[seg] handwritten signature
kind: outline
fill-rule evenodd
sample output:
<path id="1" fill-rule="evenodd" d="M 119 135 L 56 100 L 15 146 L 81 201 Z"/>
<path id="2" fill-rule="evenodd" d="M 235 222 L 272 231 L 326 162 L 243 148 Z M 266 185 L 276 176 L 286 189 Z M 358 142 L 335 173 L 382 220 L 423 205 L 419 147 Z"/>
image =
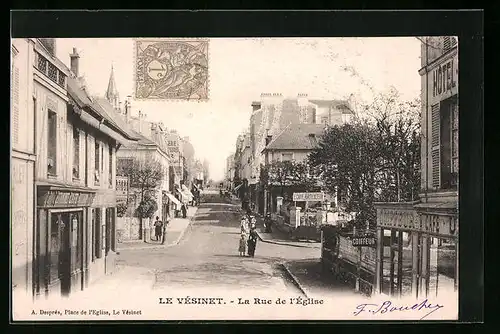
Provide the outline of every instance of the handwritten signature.
<path id="1" fill-rule="evenodd" d="M 425 318 L 434 312 L 435 312 L 444 307 L 443 305 L 430 303 L 427 298 L 421 302 L 412 305 L 400 306 L 394 304 L 390 301 L 385 301 L 381 304 L 360 304 L 356 307 L 356 311 L 352 313 L 356 316 L 363 312 L 367 312 L 371 314 L 382 314 L 394 312 L 411 311 L 428 311 L 420 320 Z"/>

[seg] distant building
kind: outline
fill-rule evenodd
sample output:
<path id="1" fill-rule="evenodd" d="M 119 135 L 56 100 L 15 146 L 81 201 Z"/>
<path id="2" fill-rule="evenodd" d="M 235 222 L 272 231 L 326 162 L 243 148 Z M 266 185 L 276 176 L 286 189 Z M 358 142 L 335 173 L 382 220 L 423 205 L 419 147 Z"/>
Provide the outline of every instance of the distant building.
<path id="1" fill-rule="evenodd" d="M 264 200 L 263 198 L 264 190 L 259 188 L 260 166 L 265 163 L 262 152 L 266 145 L 266 138 L 275 136 L 291 124 L 320 124 L 324 126 L 332 126 L 338 124 L 342 124 L 351 121 L 353 114 L 347 101 L 341 100 L 330 100 L 310 99 L 307 94 L 299 94 L 293 98 L 285 98 L 279 93 L 262 93 L 260 101 L 254 101 L 251 105 L 253 110 L 250 120 L 250 147 L 252 154 L 252 171 L 249 181 L 249 185 L 251 193 L 251 200 L 261 214 L 264 212 Z"/>

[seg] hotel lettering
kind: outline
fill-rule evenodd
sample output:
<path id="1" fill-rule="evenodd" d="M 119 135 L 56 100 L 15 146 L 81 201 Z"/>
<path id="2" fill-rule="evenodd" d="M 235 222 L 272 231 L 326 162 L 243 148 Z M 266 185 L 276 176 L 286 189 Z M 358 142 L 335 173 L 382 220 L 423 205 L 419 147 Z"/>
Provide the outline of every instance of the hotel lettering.
<path id="1" fill-rule="evenodd" d="M 458 71 L 456 66 L 455 59 L 452 59 L 440 65 L 434 70 L 432 74 L 433 90 L 433 97 L 439 96 L 444 93 L 451 90 L 456 87 L 457 83 L 457 77 Z"/>

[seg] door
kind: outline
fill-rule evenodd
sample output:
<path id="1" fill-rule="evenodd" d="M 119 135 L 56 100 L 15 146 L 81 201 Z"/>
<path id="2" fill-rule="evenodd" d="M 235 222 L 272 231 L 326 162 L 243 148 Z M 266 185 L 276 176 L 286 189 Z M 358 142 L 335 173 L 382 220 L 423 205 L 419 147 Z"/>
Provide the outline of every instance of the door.
<path id="1" fill-rule="evenodd" d="M 56 279 L 60 280 L 61 292 L 63 296 L 69 295 L 71 282 L 70 281 L 70 245 L 69 241 L 70 237 L 70 231 L 69 218 L 68 214 L 60 213 L 52 213 L 51 218 L 51 280 Z"/>

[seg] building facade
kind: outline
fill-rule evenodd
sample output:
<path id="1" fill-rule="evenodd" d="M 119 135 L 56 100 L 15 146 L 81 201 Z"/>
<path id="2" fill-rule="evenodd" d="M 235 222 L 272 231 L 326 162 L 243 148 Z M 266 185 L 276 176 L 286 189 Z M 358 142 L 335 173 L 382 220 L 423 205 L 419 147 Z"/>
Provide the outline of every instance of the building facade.
<path id="1" fill-rule="evenodd" d="M 252 102 L 252 114 L 250 118 L 250 147 L 252 154 L 252 171 L 249 181 L 249 185 L 251 193 L 251 201 L 258 211 L 262 214 L 264 213 L 264 189 L 259 183 L 261 165 L 265 163 L 264 156 L 262 153 L 267 144 L 266 138 L 276 136 L 291 124 L 320 124 L 327 126 L 348 122 L 352 119 L 353 113 L 350 108 L 348 102 L 343 100 L 332 100 L 310 99 L 307 94 L 300 93 L 296 97 L 290 98 L 285 98 L 279 93 L 262 93 L 260 101 Z"/>
<path id="2" fill-rule="evenodd" d="M 78 55 L 75 49 L 71 57 L 71 72 L 55 55 L 55 39 L 14 39 L 13 44 L 13 76 L 12 165 L 13 229 L 13 285 L 21 286 L 36 299 L 41 296 L 61 295 L 66 296 L 72 292 L 84 289 L 90 283 L 102 275 L 113 272 L 115 257 L 115 165 L 116 153 L 119 143 L 133 138 L 106 115 L 101 114 L 87 94 L 78 75 Z M 23 206 L 24 216 L 18 213 Z M 23 263 L 21 271 L 19 263 Z"/>
<path id="3" fill-rule="evenodd" d="M 18 294 L 25 294 L 30 295 L 34 294 L 33 273 L 32 267 L 34 263 L 33 252 L 33 232 L 36 213 L 35 207 L 36 189 L 35 184 L 36 174 L 35 169 L 36 153 L 35 140 L 36 136 L 35 129 L 35 116 L 36 100 L 33 87 L 33 79 L 34 49 L 36 41 L 29 39 L 13 39 L 11 46 L 11 160 L 11 236 L 12 240 L 11 253 L 12 286 L 13 298 Z M 60 94 L 64 96 L 63 88 Z"/>
<path id="4" fill-rule="evenodd" d="M 391 295 L 435 296 L 439 293 L 456 293 L 458 285 L 458 238 L 459 234 L 458 211 L 458 43 L 455 37 L 431 37 L 422 39 L 421 57 L 423 66 L 419 72 L 421 78 L 422 110 L 421 127 L 422 131 L 421 152 L 421 192 L 419 201 L 411 203 L 377 203 L 377 236 L 378 242 L 375 290 L 380 293 Z"/>

